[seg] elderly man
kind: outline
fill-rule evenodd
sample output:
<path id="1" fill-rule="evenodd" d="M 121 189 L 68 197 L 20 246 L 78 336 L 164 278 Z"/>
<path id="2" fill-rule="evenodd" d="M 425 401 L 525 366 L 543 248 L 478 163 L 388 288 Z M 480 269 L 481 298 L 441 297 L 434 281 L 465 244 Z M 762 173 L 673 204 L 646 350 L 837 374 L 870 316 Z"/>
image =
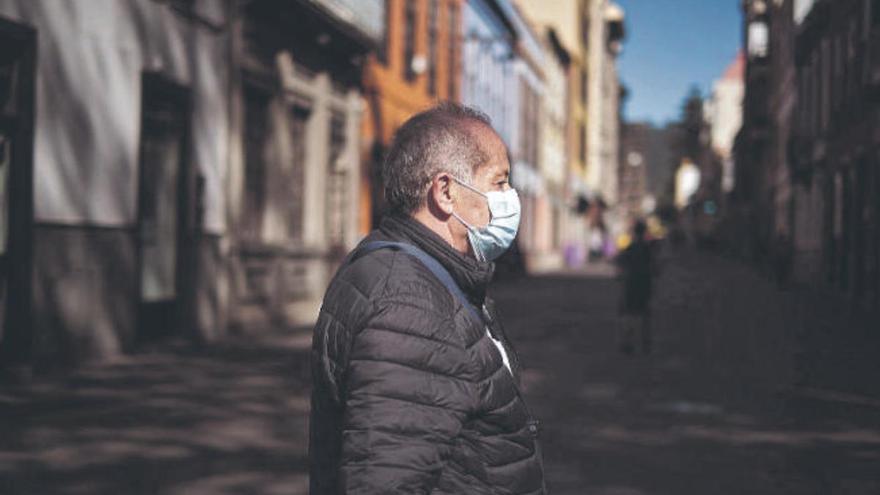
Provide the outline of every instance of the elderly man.
<path id="1" fill-rule="evenodd" d="M 312 363 L 313 387 L 310 435 L 311 494 L 545 494 L 537 425 L 518 390 L 519 363 L 485 293 L 493 273 L 493 261 L 512 244 L 519 224 L 520 205 L 516 192 L 510 188 L 508 151 L 485 115 L 463 106 L 444 104 L 411 117 L 397 132 L 383 169 L 383 181 L 391 213 L 348 257 L 329 286 L 313 336 Z"/>

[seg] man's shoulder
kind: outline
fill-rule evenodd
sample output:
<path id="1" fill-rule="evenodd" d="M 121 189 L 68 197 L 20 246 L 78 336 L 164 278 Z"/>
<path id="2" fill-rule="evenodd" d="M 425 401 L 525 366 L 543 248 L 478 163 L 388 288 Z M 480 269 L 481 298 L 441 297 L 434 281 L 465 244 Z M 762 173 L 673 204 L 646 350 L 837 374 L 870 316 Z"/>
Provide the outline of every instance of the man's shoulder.
<path id="1" fill-rule="evenodd" d="M 350 265 L 345 276 L 356 284 L 361 284 L 371 281 L 374 289 L 371 293 L 371 299 L 378 300 L 386 299 L 408 294 L 412 296 L 423 296 L 429 293 L 448 292 L 446 288 L 428 268 L 418 258 L 401 250 L 387 248 L 374 251 L 360 257 Z"/>

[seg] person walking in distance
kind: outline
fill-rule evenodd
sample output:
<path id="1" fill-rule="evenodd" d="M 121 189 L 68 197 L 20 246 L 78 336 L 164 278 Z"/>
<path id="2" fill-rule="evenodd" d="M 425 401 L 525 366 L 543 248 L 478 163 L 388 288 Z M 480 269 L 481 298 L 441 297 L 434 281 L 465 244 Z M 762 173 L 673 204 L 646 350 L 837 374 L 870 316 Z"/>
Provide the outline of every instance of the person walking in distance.
<path id="1" fill-rule="evenodd" d="M 391 213 L 348 255 L 329 286 L 314 330 L 311 363 L 313 386 L 310 421 L 310 495 L 371 494 L 546 494 L 537 423 L 518 390 L 520 363 L 486 292 L 494 271 L 493 261 L 510 247 L 519 228 L 520 204 L 516 191 L 509 186 L 510 165 L 508 151 L 485 115 L 468 107 L 446 103 L 413 116 L 397 132 L 383 166 L 382 179 Z"/>
<path id="2" fill-rule="evenodd" d="M 646 224 L 641 219 L 634 224 L 632 241 L 626 249 L 620 253 L 617 259 L 623 287 L 620 302 L 620 308 L 621 316 L 618 328 L 618 344 L 620 352 L 631 355 L 635 350 L 634 343 L 634 335 L 637 329 L 641 335 L 642 349 L 645 354 L 650 353 L 652 349 L 652 339 L 650 321 L 650 302 L 652 290 L 652 280 L 654 269 L 654 263 L 651 246 L 646 239 Z"/>

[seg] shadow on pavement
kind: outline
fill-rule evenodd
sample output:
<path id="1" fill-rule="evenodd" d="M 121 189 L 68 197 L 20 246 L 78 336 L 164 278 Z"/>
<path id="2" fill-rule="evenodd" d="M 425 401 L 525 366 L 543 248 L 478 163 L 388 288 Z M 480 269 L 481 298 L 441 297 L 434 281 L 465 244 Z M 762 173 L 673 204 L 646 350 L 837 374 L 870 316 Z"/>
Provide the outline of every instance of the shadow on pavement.
<path id="1" fill-rule="evenodd" d="M 861 402 L 834 400 L 847 395 L 808 396 L 797 392 L 810 383 L 845 391 L 858 389 L 846 368 L 865 370 L 858 380 L 866 382 L 880 378 L 869 364 L 814 356 L 831 352 L 813 337 L 816 325 L 830 325 L 829 321 L 805 321 L 797 300 L 738 264 L 712 256 L 671 253 L 658 279 L 653 308 L 655 351 L 652 355 L 623 356 L 616 351 L 618 281 L 605 273 L 554 274 L 501 284 L 494 293 L 504 322 L 526 366 L 523 381 L 527 398 L 544 425 L 543 439 L 549 489 L 556 495 L 798 494 L 804 495 L 836 493 L 873 495 L 880 492 L 880 409 L 867 399 Z M 807 315 L 828 312 L 819 307 L 811 307 Z M 841 355 L 864 358 L 864 351 Z M 838 328 L 838 337 L 845 338 L 846 329 Z"/>
<path id="2" fill-rule="evenodd" d="M 308 346 L 311 334 L 301 332 L 249 341 L 242 339 L 195 351 L 179 344 L 155 352 L 128 357 L 123 363 L 81 369 L 65 381 L 39 381 L 20 389 L 0 389 L 0 494 L 142 494 L 307 493 Z"/>

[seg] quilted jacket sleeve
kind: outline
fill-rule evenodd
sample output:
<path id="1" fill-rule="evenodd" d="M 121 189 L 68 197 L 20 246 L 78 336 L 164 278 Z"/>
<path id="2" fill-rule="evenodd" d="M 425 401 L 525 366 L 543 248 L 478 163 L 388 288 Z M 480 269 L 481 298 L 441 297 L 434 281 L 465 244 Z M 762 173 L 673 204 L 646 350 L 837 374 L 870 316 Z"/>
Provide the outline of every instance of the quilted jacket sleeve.
<path id="1" fill-rule="evenodd" d="M 426 494 L 431 492 L 442 472 L 451 445 L 476 403 L 475 385 L 468 380 L 466 349 L 455 336 L 453 320 L 431 303 L 437 292 L 411 288 L 382 299 L 373 314 L 352 339 L 344 387 L 344 411 L 341 448 L 340 487 L 342 493 L 363 495 L 374 494 Z"/>

